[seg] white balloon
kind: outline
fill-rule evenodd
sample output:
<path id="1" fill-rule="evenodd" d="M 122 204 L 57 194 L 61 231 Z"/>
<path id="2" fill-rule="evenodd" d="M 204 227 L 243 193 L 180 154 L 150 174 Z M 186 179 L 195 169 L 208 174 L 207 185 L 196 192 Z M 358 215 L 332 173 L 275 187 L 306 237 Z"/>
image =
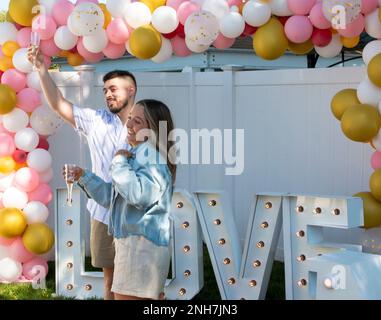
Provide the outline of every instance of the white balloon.
<path id="1" fill-rule="evenodd" d="M 42 90 L 40 81 L 39 76 L 37 71 L 33 71 L 27 75 L 27 86 L 41 92 Z"/>
<path id="2" fill-rule="evenodd" d="M 126 21 L 131 27 L 135 29 L 143 25 L 145 25 L 150 24 L 152 15 L 150 10 L 146 4 L 139 2 L 133 2 L 135 3 L 128 4 L 127 8 L 125 12 L 124 17 Z"/>
<path id="3" fill-rule="evenodd" d="M 201 53 L 205 51 L 209 48 L 209 45 L 205 45 L 199 44 L 192 40 L 187 37 L 185 39 L 186 46 L 189 47 L 187 48 L 193 52 L 197 53 Z"/>
<path id="4" fill-rule="evenodd" d="M 49 169 L 43 172 L 40 172 L 39 175 L 40 182 L 49 183 L 53 178 L 53 170 L 54 169 L 50 168 Z"/>
<path id="5" fill-rule="evenodd" d="M 152 15 L 152 24 L 156 30 L 162 33 L 167 34 L 165 33 L 170 33 L 176 30 L 179 24 L 179 19 L 178 19 L 176 10 L 171 7 L 167 6 L 163 6 L 156 8 Z"/>
<path id="6" fill-rule="evenodd" d="M 17 29 L 13 23 L 7 22 L 0 22 L 0 45 L 3 45 L 5 42 L 10 41 L 16 41 L 17 37 Z"/>
<path id="7" fill-rule="evenodd" d="M 381 40 L 376 40 L 368 43 L 367 44 L 364 48 L 362 54 L 363 59 L 366 65 L 368 65 L 371 60 L 378 54 L 381 53 Z"/>
<path id="8" fill-rule="evenodd" d="M 341 51 L 343 47 L 342 42 L 341 44 L 340 35 L 338 34 L 334 34 L 331 41 L 327 46 L 323 47 L 321 47 L 315 46 L 315 50 L 321 57 L 326 58 L 332 58 L 337 56 Z"/>
<path id="9" fill-rule="evenodd" d="M 381 100 L 381 89 L 373 84 L 369 79 L 367 76 L 359 85 L 357 89 L 357 94 L 359 101 L 363 104 L 368 104 L 373 106 L 377 108 Z"/>
<path id="10" fill-rule="evenodd" d="M 38 201 L 32 201 L 27 204 L 23 210 L 24 216 L 26 217 L 27 221 L 28 224 L 37 223 L 41 223 L 45 222 L 48 217 L 49 213 L 48 208 L 42 203 Z"/>
<path id="11" fill-rule="evenodd" d="M 6 190 L 5 190 L 3 195 L 3 199 L 2 199 L 4 207 L 17 208 L 21 210 L 22 209 L 27 205 L 28 201 L 28 196 L 26 192 L 22 191 L 15 187 L 11 187 Z"/>
<path id="12" fill-rule="evenodd" d="M 27 55 L 27 48 L 19 48 L 14 54 L 12 60 L 14 67 L 18 70 L 24 73 L 29 73 L 33 71 L 33 67 L 32 63 L 28 60 Z"/>
<path id="13" fill-rule="evenodd" d="M 35 109 L 32 114 L 30 118 L 30 125 L 37 133 L 41 135 L 48 136 L 53 134 L 63 125 L 63 120 L 47 106 L 43 105 Z"/>
<path id="14" fill-rule="evenodd" d="M 14 108 L 11 112 L 5 115 L 3 115 L 3 124 L 4 128 L 11 132 L 15 133 L 16 132 L 24 128 L 28 125 L 29 121 L 29 118 L 26 112 L 21 109 L 17 108 Z"/>
<path id="15" fill-rule="evenodd" d="M 78 41 L 78 36 L 74 34 L 69 30 L 68 26 L 62 26 L 58 28 L 57 29 L 54 36 L 54 41 L 58 48 L 59 48 L 63 50 L 70 50 L 75 47 Z"/>
<path id="16" fill-rule="evenodd" d="M 293 15 L 292 11 L 289 9 L 288 5 L 287 0 L 271 0 L 269 4 L 270 4 L 271 10 L 274 15 L 279 16 L 289 16 Z"/>
<path id="17" fill-rule="evenodd" d="M 24 128 L 16 133 L 15 138 L 15 144 L 17 148 L 24 151 L 29 152 L 33 150 L 38 146 L 39 142 L 39 136 L 36 132 L 36 131 L 31 128 Z"/>
<path id="18" fill-rule="evenodd" d="M 52 158 L 49 152 L 43 149 L 38 148 L 29 153 L 27 157 L 27 162 L 28 166 L 34 169 L 38 172 L 40 173 L 44 172 L 50 168 L 52 163 Z"/>
<path id="19" fill-rule="evenodd" d="M 245 22 L 252 26 L 258 27 L 263 25 L 268 22 L 271 17 L 271 9 L 269 5 L 265 3 L 255 1 L 251 0 L 245 4 L 242 11 L 242 15 Z"/>
<path id="20" fill-rule="evenodd" d="M 379 19 L 378 12 L 378 10 L 375 10 L 369 14 L 365 16 L 365 30 L 370 36 L 374 38 L 379 39 L 381 38 L 381 23 Z"/>
<path id="21" fill-rule="evenodd" d="M 108 0 L 106 4 L 106 6 L 108 10 L 114 18 L 122 18 L 124 15 L 129 3 L 130 3 L 130 0 Z"/>
<path id="22" fill-rule="evenodd" d="M 6 190 L 12 186 L 15 176 L 15 172 L 11 172 L 10 174 L 4 175 L 0 174 L 0 191 L 2 192 Z"/>
<path id="23" fill-rule="evenodd" d="M 173 51 L 171 43 L 171 41 L 163 37 L 161 37 L 162 41 L 161 43 L 162 43 L 160 50 L 151 60 L 156 63 L 161 63 L 171 58 Z"/>
<path id="24" fill-rule="evenodd" d="M 241 35 L 245 28 L 245 22 L 241 15 L 237 12 L 231 12 L 222 18 L 221 18 L 219 23 L 220 29 L 220 31 L 225 37 L 230 38 L 236 38 Z"/>
<path id="25" fill-rule="evenodd" d="M 44 14 L 44 13 L 51 16 L 54 5 L 59 1 L 57 0 L 39 0 L 40 5 L 43 6 L 43 7 L 45 11 L 41 12 Z"/>
<path id="26" fill-rule="evenodd" d="M 207 11 L 211 13 L 219 19 L 223 17 L 225 15 L 229 13 L 229 6 L 226 0 L 205 0 L 202 5 L 201 9 L 204 11 Z"/>
<path id="27" fill-rule="evenodd" d="M 87 2 L 83 2 L 76 6 L 70 15 L 67 24 L 71 32 L 79 36 L 88 36 L 96 34 L 102 29 L 104 24 L 105 18 L 103 12 L 99 6 L 93 3 Z"/>
<path id="28" fill-rule="evenodd" d="M 96 53 L 102 52 L 107 46 L 108 42 L 108 38 L 105 30 L 103 29 L 96 34 L 91 36 L 84 36 L 83 39 L 83 44 L 84 46 L 89 52 Z"/>
<path id="29" fill-rule="evenodd" d="M 22 274 L 22 264 L 8 257 L 5 258 L 1 260 L 0 261 L 0 279 L 3 281 L 10 283 L 15 282 Z"/>

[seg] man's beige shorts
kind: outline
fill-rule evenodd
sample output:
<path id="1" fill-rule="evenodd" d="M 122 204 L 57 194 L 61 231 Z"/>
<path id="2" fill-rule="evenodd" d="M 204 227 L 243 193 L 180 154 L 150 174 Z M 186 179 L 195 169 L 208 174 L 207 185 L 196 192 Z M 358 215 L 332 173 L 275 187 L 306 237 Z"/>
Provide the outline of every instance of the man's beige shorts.
<path id="1" fill-rule="evenodd" d="M 111 268 L 114 266 L 115 250 L 113 240 L 113 236 L 108 235 L 108 226 L 94 219 L 91 219 L 90 245 L 91 257 L 91 263 L 93 267 L 102 268 Z"/>

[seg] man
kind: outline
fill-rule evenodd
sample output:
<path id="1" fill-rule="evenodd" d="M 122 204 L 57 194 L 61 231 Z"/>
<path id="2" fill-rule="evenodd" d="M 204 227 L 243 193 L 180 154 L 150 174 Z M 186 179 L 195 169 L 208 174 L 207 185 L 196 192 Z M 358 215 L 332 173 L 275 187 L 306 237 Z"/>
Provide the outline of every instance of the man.
<path id="1" fill-rule="evenodd" d="M 50 107 L 69 123 L 73 126 L 76 131 L 85 135 L 87 139 L 90 151 L 92 163 L 92 171 L 106 181 L 110 181 L 109 168 L 112 159 L 118 149 L 128 149 L 126 140 L 127 134 L 126 122 L 131 109 L 134 103 L 137 88 L 135 77 L 127 71 L 116 70 L 108 73 L 103 77 L 104 85 L 103 92 L 106 100 L 108 109 L 97 109 L 79 108 L 64 98 L 62 94 L 56 86 L 43 62 L 43 55 L 30 48 L 28 52 L 28 59 L 35 64 L 39 74 L 43 92 Z M 92 265 L 103 269 L 104 277 L 104 300 L 110 300 L 114 298 L 111 289 L 113 277 L 115 251 L 112 236 L 108 235 L 107 227 L 110 213 L 107 209 L 97 204 L 90 198 L 87 207 L 91 215 L 91 224 L 90 245 L 92 260 Z"/>

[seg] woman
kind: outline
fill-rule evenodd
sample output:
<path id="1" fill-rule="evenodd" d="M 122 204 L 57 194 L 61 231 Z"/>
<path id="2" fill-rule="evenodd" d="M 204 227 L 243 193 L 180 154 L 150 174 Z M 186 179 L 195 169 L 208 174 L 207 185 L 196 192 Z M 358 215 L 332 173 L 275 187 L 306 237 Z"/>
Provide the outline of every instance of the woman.
<path id="1" fill-rule="evenodd" d="M 118 151 L 112 161 L 111 168 L 112 183 L 107 183 L 93 173 L 77 167 L 71 172 L 82 189 L 93 199 L 102 206 L 110 208 L 111 214 L 109 224 L 109 231 L 114 237 L 116 251 L 114 276 L 112 290 L 117 300 L 158 299 L 159 294 L 163 291 L 169 268 L 170 258 L 169 244 L 170 232 L 169 213 L 176 174 L 176 165 L 170 161 L 169 151 L 174 152 L 173 143 L 166 140 L 162 142 L 159 136 L 165 127 L 165 138 L 173 128 L 173 123 L 170 111 L 166 105 L 159 101 L 153 100 L 142 100 L 134 106 L 128 118 L 127 125 L 128 130 L 127 139 L 132 148 L 130 152 L 126 150 Z"/>

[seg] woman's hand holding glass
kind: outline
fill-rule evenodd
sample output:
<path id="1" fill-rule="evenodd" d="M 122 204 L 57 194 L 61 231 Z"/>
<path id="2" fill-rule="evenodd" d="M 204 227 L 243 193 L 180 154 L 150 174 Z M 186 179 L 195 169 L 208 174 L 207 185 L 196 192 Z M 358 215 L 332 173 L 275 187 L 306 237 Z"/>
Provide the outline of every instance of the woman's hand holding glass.
<path id="1" fill-rule="evenodd" d="M 43 55 L 38 47 L 32 45 L 28 48 L 27 55 L 28 59 L 33 65 L 36 70 L 40 70 L 44 63 L 44 59 Z"/>
<path id="2" fill-rule="evenodd" d="M 67 198 L 66 202 L 68 206 L 72 206 L 72 196 L 73 184 L 81 178 L 84 172 L 85 171 L 81 168 L 73 164 L 65 164 L 63 170 L 63 175 L 66 183 L 67 189 Z"/>

